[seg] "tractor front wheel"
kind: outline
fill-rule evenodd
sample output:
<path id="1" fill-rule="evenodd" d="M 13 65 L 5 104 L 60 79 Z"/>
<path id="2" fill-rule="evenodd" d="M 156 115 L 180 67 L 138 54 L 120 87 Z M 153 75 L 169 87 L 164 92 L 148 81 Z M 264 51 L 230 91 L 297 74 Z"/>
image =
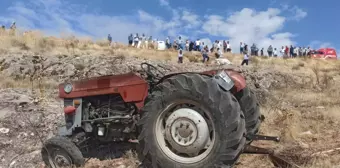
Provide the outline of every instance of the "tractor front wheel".
<path id="1" fill-rule="evenodd" d="M 43 162 L 50 168 L 63 168 L 61 167 L 83 166 L 85 162 L 83 156 L 81 152 L 73 142 L 64 137 L 61 137 L 57 136 L 59 137 L 54 137 L 46 141 L 41 151 Z"/>
<path id="2" fill-rule="evenodd" d="M 144 107 L 141 113 L 141 119 L 138 124 L 139 132 L 139 147 L 137 150 L 139 157 L 143 165 L 148 168 L 173 167 L 191 168 L 204 167 L 221 167 L 234 165 L 242 151 L 245 144 L 245 120 L 237 99 L 229 92 L 223 91 L 214 80 L 210 77 L 194 74 L 181 74 L 170 78 L 157 86 L 148 98 Z"/>

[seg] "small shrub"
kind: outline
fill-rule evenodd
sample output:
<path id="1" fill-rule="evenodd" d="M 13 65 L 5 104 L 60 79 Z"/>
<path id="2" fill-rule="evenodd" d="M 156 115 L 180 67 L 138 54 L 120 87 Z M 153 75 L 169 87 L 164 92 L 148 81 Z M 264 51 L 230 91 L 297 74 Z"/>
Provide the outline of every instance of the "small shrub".
<path id="1" fill-rule="evenodd" d="M 252 56 L 252 58 L 251 56 L 249 60 L 251 63 L 252 64 L 257 67 L 258 66 L 259 66 L 260 61 L 258 60 L 260 59 L 254 56 Z"/>
<path id="2" fill-rule="evenodd" d="M 25 42 L 23 42 L 17 39 L 13 38 L 11 41 L 12 46 L 17 47 L 18 47 L 23 50 L 29 50 L 30 49 Z"/>
<path id="3" fill-rule="evenodd" d="M 202 57 L 200 57 L 192 53 L 184 53 L 184 57 L 188 58 L 189 62 L 201 62 L 202 61 Z"/>
<path id="4" fill-rule="evenodd" d="M 292 70 L 299 70 L 300 68 L 300 66 L 298 65 L 294 65 L 292 68 Z"/>
<path id="5" fill-rule="evenodd" d="M 85 69 L 85 66 L 84 65 L 79 63 L 80 64 L 76 64 L 74 65 L 77 70 L 81 71 Z"/>
<path id="6" fill-rule="evenodd" d="M 312 68 L 313 73 L 315 74 L 316 80 L 316 84 L 319 85 L 320 83 L 320 70 L 318 65 L 314 65 Z"/>
<path id="7" fill-rule="evenodd" d="M 322 82 L 322 89 L 324 90 L 330 87 L 331 83 L 333 79 L 334 78 L 327 73 L 323 73 Z"/>

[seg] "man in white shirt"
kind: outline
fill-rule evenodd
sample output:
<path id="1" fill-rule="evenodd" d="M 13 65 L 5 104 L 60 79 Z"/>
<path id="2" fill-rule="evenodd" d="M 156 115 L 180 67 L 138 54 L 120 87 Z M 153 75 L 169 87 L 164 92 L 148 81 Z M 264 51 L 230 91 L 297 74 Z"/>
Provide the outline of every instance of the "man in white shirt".
<path id="1" fill-rule="evenodd" d="M 293 53 L 294 51 L 294 57 L 297 57 L 298 55 L 298 47 L 295 46 L 294 49 Z"/>
<path id="2" fill-rule="evenodd" d="M 178 63 L 183 63 L 183 50 L 181 49 L 179 49 L 178 54 Z"/>
<path id="3" fill-rule="evenodd" d="M 241 64 L 242 67 L 244 64 L 248 65 L 249 57 L 247 52 L 244 52 L 244 58 Z"/>
<path id="4" fill-rule="evenodd" d="M 139 37 L 137 32 L 134 38 L 134 46 L 137 47 L 139 42 Z"/>
<path id="5" fill-rule="evenodd" d="M 278 49 L 274 48 L 274 54 L 273 52 L 275 58 L 276 57 L 278 56 L 277 50 Z"/>
<path id="6" fill-rule="evenodd" d="M 281 57 L 284 57 L 285 55 L 285 47 L 283 45 L 280 51 Z"/>
<path id="7" fill-rule="evenodd" d="M 197 51 L 201 51 L 200 46 L 201 44 L 200 39 L 197 39 L 196 42 L 196 49 Z"/>
<path id="8" fill-rule="evenodd" d="M 217 53 L 216 51 L 215 55 L 217 59 L 220 58 L 223 54 L 223 53 L 220 48 L 217 48 Z"/>

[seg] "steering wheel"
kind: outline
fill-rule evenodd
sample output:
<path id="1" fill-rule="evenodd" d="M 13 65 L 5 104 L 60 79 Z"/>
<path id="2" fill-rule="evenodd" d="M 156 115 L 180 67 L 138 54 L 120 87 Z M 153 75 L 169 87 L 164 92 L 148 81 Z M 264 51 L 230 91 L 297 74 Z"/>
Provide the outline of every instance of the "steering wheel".
<path id="1" fill-rule="evenodd" d="M 154 66 L 148 63 L 144 62 L 145 63 L 141 63 L 141 69 L 145 71 L 147 74 L 148 75 L 153 78 L 159 80 L 164 76 L 165 76 L 165 74 L 157 68 Z"/>

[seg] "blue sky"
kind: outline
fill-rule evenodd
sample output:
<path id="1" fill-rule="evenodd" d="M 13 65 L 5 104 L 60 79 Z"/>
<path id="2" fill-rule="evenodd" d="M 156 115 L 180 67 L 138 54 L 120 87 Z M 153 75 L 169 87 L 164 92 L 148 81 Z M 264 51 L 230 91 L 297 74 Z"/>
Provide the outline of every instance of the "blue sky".
<path id="1" fill-rule="evenodd" d="M 12 21 L 16 21 L 19 29 L 39 29 L 49 35 L 74 34 L 78 36 L 89 36 L 96 39 L 105 38 L 109 32 L 114 40 L 126 43 L 128 34 L 135 33 L 151 35 L 155 38 L 163 39 L 167 36 L 175 37 L 181 35 L 192 40 L 199 38 L 208 43 L 215 40 L 229 40 L 234 48 L 238 48 L 240 41 L 250 44 L 255 42 L 258 46 L 267 48 L 269 44 L 279 48 L 284 45 L 310 46 L 314 48 L 329 47 L 340 48 L 340 40 L 338 34 L 340 27 L 340 21 L 336 17 L 338 13 L 336 6 L 340 6 L 340 1 L 332 0 L 279 0 L 263 0 L 259 1 L 249 0 L 230 1 L 222 0 L 212 0 L 206 1 L 198 0 L 95 0 L 1 0 L 0 5 L 0 23 L 9 26 Z"/>

